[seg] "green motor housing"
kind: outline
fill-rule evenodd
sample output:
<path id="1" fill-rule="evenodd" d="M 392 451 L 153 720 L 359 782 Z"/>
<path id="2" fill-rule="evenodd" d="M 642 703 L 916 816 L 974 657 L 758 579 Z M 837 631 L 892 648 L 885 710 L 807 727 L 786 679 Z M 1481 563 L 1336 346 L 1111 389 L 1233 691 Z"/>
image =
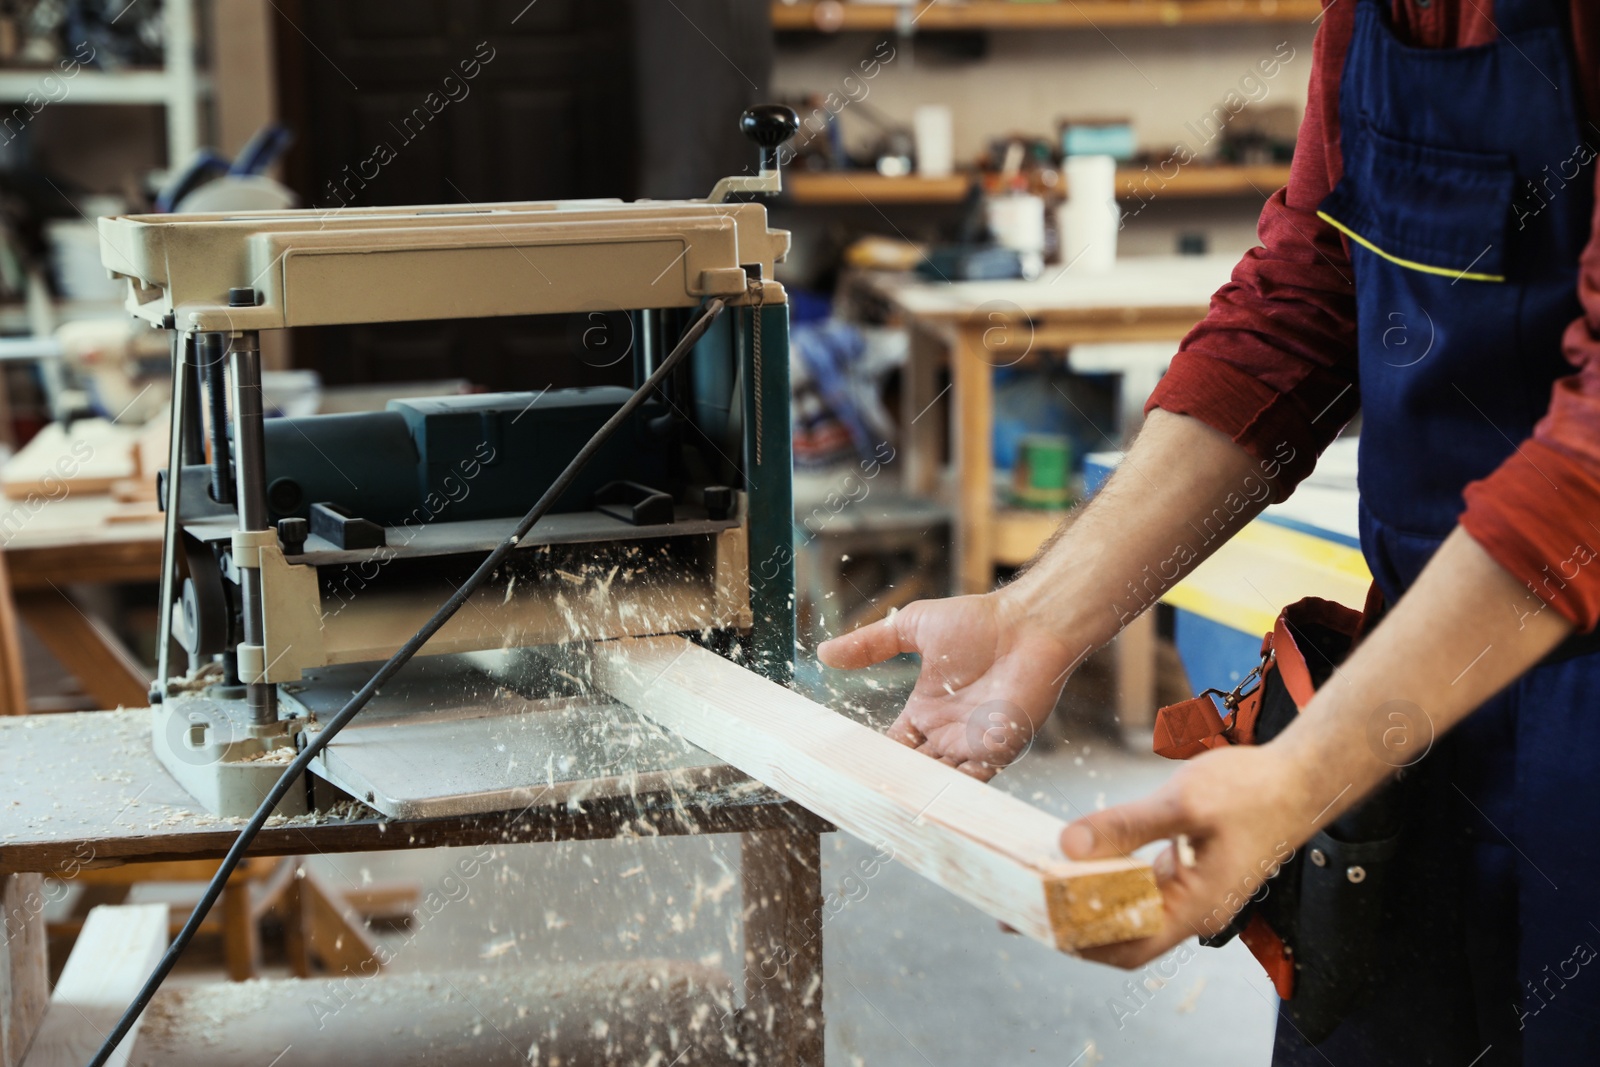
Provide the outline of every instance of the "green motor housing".
<path id="1" fill-rule="evenodd" d="M 630 397 L 632 391 L 619 385 L 544 391 L 450 396 L 389 401 L 385 411 L 271 419 L 264 422 L 268 501 L 271 518 L 307 517 L 312 503 L 334 503 L 349 514 L 385 526 L 517 516 L 526 513 L 601 425 Z M 673 477 L 677 432 L 660 400 L 644 403 L 597 453 L 555 505 L 558 512 L 590 509 L 596 489 L 612 481 L 629 480 L 675 495 L 680 488 Z"/>

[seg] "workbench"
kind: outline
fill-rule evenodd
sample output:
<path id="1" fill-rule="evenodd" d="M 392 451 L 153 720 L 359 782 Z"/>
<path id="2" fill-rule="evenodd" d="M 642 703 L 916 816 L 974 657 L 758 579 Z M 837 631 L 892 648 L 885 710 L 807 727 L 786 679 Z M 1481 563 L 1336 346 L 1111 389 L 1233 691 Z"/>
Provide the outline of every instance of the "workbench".
<path id="1" fill-rule="evenodd" d="M 650 792 L 599 791 L 580 802 L 535 799 L 520 810 L 445 818 L 388 820 L 350 799 L 335 805 L 336 813 L 272 819 L 251 848 L 250 855 L 285 855 L 723 833 L 740 834 L 745 950 L 745 1008 L 734 1025 L 764 1063 L 822 1062 L 820 833 L 829 827 L 807 811 L 741 776 L 696 774 L 678 776 Z M 147 709 L 0 719 L 0 889 L 7 903 L 7 935 L 0 966 L 0 1062 L 10 1067 L 14 1036 L 34 1026 L 48 992 L 41 910 L 25 904 L 40 875 L 62 875 L 83 867 L 223 856 L 243 820 L 206 815 L 158 763 L 150 747 Z M 642 777 L 660 771 L 642 761 L 634 770 Z M 615 780 L 615 768 L 595 777 Z"/>
<path id="2" fill-rule="evenodd" d="M 17 629 L 21 617 L 99 705 L 107 707 L 143 705 L 148 699 L 148 672 L 103 624 L 90 619 L 68 597 L 68 586 L 83 584 L 155 583 L 160 576 L 163 524 L 148 504 L 123 504 L 108 494 L 71 494 L 45 503 L 16 526 L 0 531 L 5 566 L 0 569 L 0 716 L 25 714 L 28 709 L 23 665 Z M 6 508 L 27 510 L 22 502 L 5 500 Z"/>
<path id="3" fill-rule="evenodd" d="M 900 278 L 860 282 L 885 301 L 910 330 L 911 342 L 901 400 L 904 487 L 922 496 L 940 496 L 941 455 L 946 427 L 952 436 L 953 498 L 957 520 L 956 583 L 960 593 L 984 592 L 993 585 L 995 566 L 1017 566 L 1027 561 L 1057 524 L 1057 514 L 996 507 L 993 461 L 993 376 L 995 369 L 1017 365 L 1041 353 L 1094 343 L 1171 341 L 1173 347 L 1206 312 L 1211 295 L 1229 279 L 1236 257 L 1128 257 L 1100 275 L 1050 267 L 1041 280 L 944 283 Z M 948 367 L 951 383 L 940 390 L 938 373 Z"/>

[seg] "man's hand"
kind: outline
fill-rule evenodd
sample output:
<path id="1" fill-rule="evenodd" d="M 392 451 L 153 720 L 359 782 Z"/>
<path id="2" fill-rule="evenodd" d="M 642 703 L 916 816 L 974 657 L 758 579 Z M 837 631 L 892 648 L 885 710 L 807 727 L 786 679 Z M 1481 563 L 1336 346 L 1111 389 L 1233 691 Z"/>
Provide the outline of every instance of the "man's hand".
<path id="1" fill-rule="evenodd" d="M 1057 636 L 1031 623 L 1004 592 L 914 603 L 890 617 L 820 645 L 817 656 L 829 668 L 856 669 L 879 663 L 903 652 L 922 656 L 920 675 L 906 706 L 888 732 L 893 739 L 984 781 L 1020 754 L 1054 708 L 1068 673 L 1086 649 L 1071 649 Z"/>
<path id="2" fill-rule="evenodd" d="M 1121 626 L 1221 543 L 1220 538 L 1195 539 L 1203 523 L 1212 531 L 1218 514 L 1230 516 L 1224 529 L 1245 524 L 1265 503 L 1278 466 L 1267 468 L 1223 434 L 1194 419 L 1157 410 L 1151 413 L 1128 456 L 1093 500 L 1075 512 L 1016 580 L 992 594 L 914 603 L 896 615 L 821 645 L 817 653 L 825 666 L 855 670 L 906 652 L 923 657 L 918 683 L 890 736 L 985 781 L 1022 752 L 1051 712 L 1069 672 L 1086 653 L 1112 639 Z"/>
<path id="3" fill-rule="evenodd" d="M 1152 841 L 1183 839 L 1185 845 L 1171 844 L 1154 858 L 1153 867 L 1165 903 L 1162 931 L 1150 937 L 1084 951 L 1085 957 L 1126 968 L 1140 967 L 1190 937 L 1211 935 L 1226 928 L 1236 913 L 1318 828 L 1314 822 L 1323 804 L 1309 794 L 1289 757 L 1274 744 L 1231 747 L 1205 753 L 1182 765 L 1160 789 L 1145 798 L 1096 813 L 1069 825 L 1061 836 L 1062 849 L 1071 859 L 1123 858 Z"/>

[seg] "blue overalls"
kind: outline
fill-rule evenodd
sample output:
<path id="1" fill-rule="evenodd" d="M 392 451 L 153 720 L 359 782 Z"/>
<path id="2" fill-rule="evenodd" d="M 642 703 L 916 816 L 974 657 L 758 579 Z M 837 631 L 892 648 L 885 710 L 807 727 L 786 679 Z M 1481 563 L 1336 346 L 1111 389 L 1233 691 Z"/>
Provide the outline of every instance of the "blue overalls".
<path id="1" fill-rule="evenodd" d="M 1553 380 L 1573 372 L 1560 353 L 1560 333 L 1581 312 L 1576 296 L 1577 261 L 1589 234 L 1597 130 L 1580 112 L 1567 5 L 1559 0 L 1494 0 L 1498 41 L 1472 48 L 1424 49 L 1405 45 L 1394 32 L 1387 0 L 1343 0 L 1359 4 L 1339 96 L 1344 175 L 1319 212 L 1349 238 L 1358 301 L 1362 549 L 1388 602 L 1398 599 L 1457 521 L 1465 484 L 1496 469 L 1548 408 Z M 1394 872 L 1383 937 L 1389 970 L 1378 991 L 1313 1050 L 1280 1015 L 1274 1063 L 1325 1067 L 1551 1065 L 1600 1063 L 1600 727 L 1600 654 L 1569 651 L 1548 660 L 1436 742 L 1432 753 L 1409 772 L 1414 806 Z M 1600 528 L 1600 502 L 1572 499 L 1551 489 L 1549 508 L 1591 508 Z M 1485 604 L 1483 611 L 1522 612 L 1523 606 Z M 1463 669 L 1480 650 L 1460 649 Z"/>

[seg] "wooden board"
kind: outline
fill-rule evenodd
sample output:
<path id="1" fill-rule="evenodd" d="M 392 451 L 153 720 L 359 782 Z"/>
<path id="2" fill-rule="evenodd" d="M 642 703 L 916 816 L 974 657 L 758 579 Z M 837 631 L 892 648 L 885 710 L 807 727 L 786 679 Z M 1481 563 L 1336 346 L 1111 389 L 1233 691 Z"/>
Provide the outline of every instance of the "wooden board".
<path id="1" fill-rule="evenodd" d="M 49 1007 L 23 1067 L 78 1067 L 92 1057 L 148 976 L 167 946 L 168 905 L 154 904 L 97 907 L 91 911 L 51 997 Z M 108 1067 L 124 1067 L 137 1038 L 142 1016 L 108 1061 Z"/>
<path id="2" fill-rule="evenodd" d="M 596 683 L 623 702 L 886 853 L 1022 933 L 1060 949 L 1072 950 L 1150 935 L 1158 929 L 1162 906 L 1149 865 L 1131 860 L 1075 862 L 1065 859 L 1057 843 L 1066 823 L 1001 791 L 918 754 L 888 738 L 677 636 L 608 642 L 596 646 Z"/>
<path id="3" fill-rule="evenodd" d="M 140 432 L 99 418 L 76 421 L 69 432 L 59 423 L 48 424 L 0 470 L 0 480 L 5 496 L 14 500 L 25 500 L 31 495 L 53 500 L 62 497 L 64 491 L 75 493 L 105 493 L 115 482 L 133 477 L 137 472 L 133 451 Z"/>

